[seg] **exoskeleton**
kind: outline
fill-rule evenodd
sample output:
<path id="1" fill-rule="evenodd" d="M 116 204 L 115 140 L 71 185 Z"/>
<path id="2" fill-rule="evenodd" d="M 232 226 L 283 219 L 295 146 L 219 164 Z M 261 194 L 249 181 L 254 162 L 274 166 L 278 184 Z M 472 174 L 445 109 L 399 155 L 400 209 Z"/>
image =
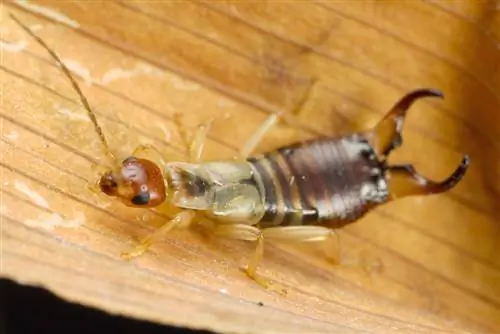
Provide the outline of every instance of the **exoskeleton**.
<path id="1" fill-rule="evenodd" d="M 210 124 L 200 125 L 190 148 L 191 155 L 188 162 L 165 161 L 159 152 L 151 147 L 139 146 L 132 155 L 121 162 L 117 162 L 108 147 L 104 136 L 87 101 L 67 69 L 54 52 L 18 21 L 21 26 L 44 46 L 59 64 L 79 94 L 103 144 L 106 153 L 111 159 L 114 167 L 101 175 L 97 183 L 102 193 L 116 198 L 131 207 L 156 207 L 166 203 L 181 209 L 172 219 L 144 240 L 132 251 L 122 254 L 129 259 L 138 256 L 147 250 L 149 246 L 175 228 L 188 226 L 202 216 L 212 222 L 210 227 L 215 234 L 241 240 L 257 241 L 257 248 L 246 269 L 247 274 L 262 285 L 269 283 L 256 275 L 256 268 L 263 255 L 264 240 L 287 240 L 309 242 L 322 241 L 331 237 L 334 230 L 357 220 L 378 206 L 406 196 L 435 194 L 444 192 L 454 187 L 465 175 L 470 161 L 466 154 L 461 163 L 449 177 L 440 182 L 432 181 L 417 173 L 412 165 L 389 165 L 387 161 L 388 155 L 402 144 L 402 130 L 407 110 L 417 99 L 425 97 L 444 97 L 439 91 L 431 89 L 421 89 L 410 92 L 400 99 L 378 124 L 369 130 L 338 137 L 324 137 L 292 144 L 267 153 L 254 156 L 250 155 L 262 137 L 279 120 L 276 115 L 271 115 L 240 151 L 240 159 L 224 161 L 199 161 Z M 156 159 L 143 158 L 143 153 L 156 153 Z"/>
<path id="2" fill-rule="evenodd" d="M 395 199 L 410 196 L 442 193 L 454 187 L 464 176 L 470 160 L 466 154 L 460 165 L 448 178 L 440 182 L 432 181 L 417 173 L 412 165 L 389 165 L 386 160 L 391 152 L 402 144 L 401 134 L 407 109 L 420 97 L 442 97 L 441 92 L 430 89 L 418 89 L 407 94 L 370 130 L 338 137 L 325 137 L 296 143 L 253 157 L 243 155 L 241 160 L 200 162 L 195 154 L 191 162 L 163 162 L 157 165 L 148 160 L 135 157 L 126 158 L 120 170 L 107 172 L 99 181 L 101 190 L 106 194 L 117 197 L 130 206 L 156 206 L 166 201 L 183 210 L 173 219 L 131 252 L 123 254 L 129 258 L 143 253 L 152 242 L 175 227 L 189 225 L 196 217 L 195 212 L 201 212 L 215 223 L 214 234 L 232 238 L 257 242 L 257 249 L 246 270 L 248 275 L 266 287 L 268 282 L 256 275 L 256 268 L 263 255 L 264 240 L 310 242 L 326 240 L 332 236 L 332 231 L 357 220 L 374 208 Z M 259 140 L 278 118 L 271 116 L 241 152 L 251 152 Z M 200 152 L 204 136 L 199 134 L 192 148 L 192 152 Z M 200 131 L 206 134 L 206 128 L 202 127 Z"/>

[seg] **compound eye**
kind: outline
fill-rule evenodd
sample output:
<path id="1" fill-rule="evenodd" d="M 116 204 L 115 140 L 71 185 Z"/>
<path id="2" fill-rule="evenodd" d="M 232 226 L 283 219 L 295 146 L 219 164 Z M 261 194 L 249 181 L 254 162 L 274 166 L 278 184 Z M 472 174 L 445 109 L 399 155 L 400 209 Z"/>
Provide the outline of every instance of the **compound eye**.
<path id="1" fill-rule="evenodd" d="M 148 204 L 150 200 L 150 196 L 149 192 L 142 192 L 132 198 L 131 201 L 134 205 L 144 205 Z"/>

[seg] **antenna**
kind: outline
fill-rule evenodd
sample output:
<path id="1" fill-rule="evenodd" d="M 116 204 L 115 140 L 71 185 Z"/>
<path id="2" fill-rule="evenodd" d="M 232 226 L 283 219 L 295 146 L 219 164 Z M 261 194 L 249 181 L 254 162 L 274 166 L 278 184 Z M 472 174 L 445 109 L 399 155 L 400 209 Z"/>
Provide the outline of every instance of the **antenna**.
<path id="1" fill-rule="evenodd" d="M 46 44 L 43 40 L 34 33 L 31 30 L 12 14 L 10 12 L 10 17 L 24 30 L 31 36 L 44 48 L 45 48 L 52 57 L 58 64 L 60 66 L 72 85 L 72 86 L 78 94 L 83 105 L 86 110 L 88 115 L 91 120 L 98 135 L 102 144 L 102 147 L 106 156 L 114 163 L 117 161 L 115 155 L 111 151 L 104 135 L 102 129 L 98 123 L 94 113 L 91 108 L 86 98 L 83 94 L 80 88 L 72 76 L 69 70 L 56 53 L 50 48 Z"/>

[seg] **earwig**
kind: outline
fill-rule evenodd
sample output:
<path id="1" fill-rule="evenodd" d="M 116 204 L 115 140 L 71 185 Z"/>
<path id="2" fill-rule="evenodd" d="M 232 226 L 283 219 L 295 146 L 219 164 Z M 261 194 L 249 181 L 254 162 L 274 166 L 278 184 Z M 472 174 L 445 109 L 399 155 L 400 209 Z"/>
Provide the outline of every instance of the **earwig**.
<path id="1" fill-rule="evenodd" d="M 464 177 L 469 165 L 469 156 L 465 155 L 456 170 L 447 178 L 439 182 L 428 179 L 418 173 L 412 165 L 389 165 L 387 159 L 391 152 L 402 145 L 402 131 L 407 111 L 415 101 L 427 97 L 443 98 L 443 93 L 433 89 L 419 89 L 409 92 L 399 100 L 372 129 L 338 137 L 323 137 L 294 143 L 267 153 L 250 156 L 259 142 L 278 120 L 277 115 L 271 115 L 240 150 L 240 159 L 224 161 L 201 161 L 204 142 L 209 128 L 207 124 L 200 126 L 190 147 L 191 154 L 187 162 L 166 162 L 158 151 L 151 147 L 139 146 L 130 157 L 118 163 L 108 146 L 106 139 L 88 103 L 69 71 L 52 50 L 14 17 L 17 22 L 45 48 L 62 68 L 80 97 L 101 140 L 104 151 L 114 166 L 99 177 L 98 186 L 104 194 L 118 199 L 128 207 L 157 207 L 167 202 L 180 210 L 172 219 L 150 235 L 131 251 L 121 254 L 126 259 L 137 257 L 173 229 L 188 226 L 201 214 L 213 221 L 212 232 L 220 236 L 257 242 L 256 251 L 245 270 L 248 276 L 267 288 L 271 283 L 256 274 L 257 265 L 263 257 L 264 240 L 314 242 L 326 240 L 332 236 L 334 230 L 356 221 L 379 206 L 400 198 L 443 193 L 455 187 Z M 152 148 L 157 155 L 155 161 L 138 156 Z"/>

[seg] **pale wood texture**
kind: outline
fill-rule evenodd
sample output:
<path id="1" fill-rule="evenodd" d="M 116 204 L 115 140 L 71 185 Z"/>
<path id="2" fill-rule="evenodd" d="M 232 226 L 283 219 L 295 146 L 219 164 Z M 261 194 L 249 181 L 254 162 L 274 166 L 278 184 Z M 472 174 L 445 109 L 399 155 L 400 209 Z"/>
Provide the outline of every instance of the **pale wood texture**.
<path id="1" fill-rule="evenodd" d="M 141 1 L 54 1 L 3 3 L 1 28 L 2 212 L 2 276 L 49 288 L 65 298 L 108 310 L 171 324 L 236 333 L 358 333 L 500 332 L 500 226 L 498 210 L 500 187 L 500 18 L 499 3 L 494 1 L 253 1 Z M 113 147 L 123 157 L 141 143 L 152 143 L 170 159 L 182 159 L 182 145 L 172 116 L 178 111 L 191 128 L 211 117 L 218 116 L 207 144 L 206 159 L 230 158 L 270 112 L 295 113 L 303 130 L 281 124 L 259 145 L 259 151 L 318 134 L 339 134 L 372 126 L 404 92 L 420 87 L 434 87 L 444 91 L 446 99 L 417 102 L 408 115 L 404 147 L 392 157 L 394 161 L 409 161 L 428 177 L 439 179 L 451 173 L 464 153 L 471 154 L 472 164 L 463 182 L 450 193 L 434 197 L 406 199 L 383 207 L 340 233 L 344 262 L 381 263 L 381 268 L 368 274 L 358 268 L 332 265 L 316 247 L 268 245 L 260 272 L 286 286 L 290 293 L 284 297 L 262 290 L 240 271 L 255 246 L 245 243 L 205 239 L 196 233 L 176 232 L 133 263 L 124 263 L 118 256 L 166 219 L 147 210 L 129 209 L 88 192 L 86 184 L 96 177 L 90 163 L 104 161 L 96 135 L 69 83 L 45 52 L 6 15 L 11 12 L 32 27 L 74 70 Z"/>

